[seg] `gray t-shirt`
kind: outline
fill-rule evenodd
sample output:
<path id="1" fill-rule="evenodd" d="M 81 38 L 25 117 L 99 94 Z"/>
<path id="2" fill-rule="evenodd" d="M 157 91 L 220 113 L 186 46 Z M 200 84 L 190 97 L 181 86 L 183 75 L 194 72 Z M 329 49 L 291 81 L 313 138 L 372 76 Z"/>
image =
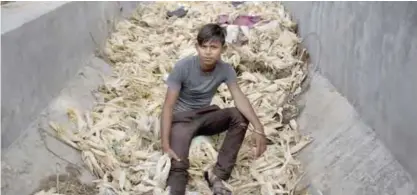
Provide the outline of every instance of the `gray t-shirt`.
<path id="1" fill-rule="evenodd" d="M 216 92 L 218 87 L 223 83 L 233 82 L 236 81 L 236 73 L 233 67 L 229 64 L 223 61 L 219 61 L 216 65 L 214 70 L 210 72 L 202 72 L 200 65 L 200 61 L 198 56 L 189 56 L 178 61 L 169 75 L 167 79 L 168 88 L 180 91 L 178 99 L 174 108 L 174 112 L 188 111 L 205 107 L 210 105 L 212 99 Z"/>

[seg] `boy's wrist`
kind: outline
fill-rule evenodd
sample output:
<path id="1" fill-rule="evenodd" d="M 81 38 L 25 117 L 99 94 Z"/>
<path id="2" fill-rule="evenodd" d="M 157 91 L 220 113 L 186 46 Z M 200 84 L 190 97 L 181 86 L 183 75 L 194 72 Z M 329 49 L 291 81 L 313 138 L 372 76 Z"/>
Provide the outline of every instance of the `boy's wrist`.
<path id="1" fill-rule="evenodd" d="M 258 125 L 257 125 L 253 128 L 257 131 L 263 133 L 264 131 L 264 129 L 262 125 L 260 124 Z"/>
<path id="2" fill-rule="evenodd" d="M 163 150 L 166 150 L 170 148 L 170 146 L 169 142 L 165 141 L 162 141 L 162 146 Z"/>

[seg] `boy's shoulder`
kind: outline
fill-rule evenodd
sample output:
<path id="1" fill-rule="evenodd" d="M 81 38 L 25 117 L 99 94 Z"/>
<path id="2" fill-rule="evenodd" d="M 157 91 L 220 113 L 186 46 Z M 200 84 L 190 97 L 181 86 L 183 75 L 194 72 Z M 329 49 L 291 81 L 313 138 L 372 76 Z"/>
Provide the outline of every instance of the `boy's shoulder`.
<path id="1" fill-rule="evenodd" d="M 231 63 L 230 65 L 230 63 L 225 61 L 221 59 L 219 62 L 219 64 L 220 64 L 224 67 L 228 68 L 232 68 L 233 67 Z"/>
<path id="2" fill-rule="evenodd" d="M 220 61 L 219 59 L 218 65 L 222 68 L 220 68 L 223 74 L 226 74 L 231 71 L 234 71 L 234 68 L 232 64 L 221 59 Z"/>

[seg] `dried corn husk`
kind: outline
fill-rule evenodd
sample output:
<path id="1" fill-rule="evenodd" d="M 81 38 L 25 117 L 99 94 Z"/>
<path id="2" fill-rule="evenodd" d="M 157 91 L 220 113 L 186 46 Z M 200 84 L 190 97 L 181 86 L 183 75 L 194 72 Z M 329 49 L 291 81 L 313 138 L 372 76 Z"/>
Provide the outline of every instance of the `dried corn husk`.
<path id="1" fill-rule="evenodd" d="M 69 115 L 77 125 L 77 131 L 64 130 L 57 125 L 52 125 L 64 142 L 81 151 L 85 163 L 92 173 L 100 178 L 97 182 L 101 194 L 167 194 L 166 181 L 170 165 L 169 158 L 161 153 L 161 147 L 159 137 L 159 117 L 166 90 L 165 80 L 174 63 L 183 57 L 196 54 L 194 47 L 197 31 L 204 24 L 216 21 L 218 14 L 228 14 L 231 20 L 240 14 L 261 16 L 262 20 L 250 29 L 244 27 L 240 29 L 249 40 L 248 44 L 238 46 L 231 43 L 222 57 L 236 68 L 240 85 L 244 94 L 248 97 L 265 128 L 265 132 L 272 143 L 262 157 L 258 159 L 252 158 L 254 148 L 249 137 L 253 132 L 249 131 L 240 151 L 236 165 L 228 184 L 235 194 L 243 195 L 250 194 L 287 194 L 293 190 L 302 172 L 301 163 L 293 156 L 312 140 L 300 134 L 296 121 L 287 119 L 289 102 L 295 93 L 300 93 L 300 86 L 307 73 L 306 63 L 299 52 L 300 39 L 294 32 L 295 24 L 284 10 L 283 6 L 277 2 L 247 2 L 236 8 L 229 2 L 182 2 L 188 9 L 187 16 L 180 18 L 172 17 L 167 19 L 164 14 L 178 5 L 173 2 L 156 2 L 139 8 L 129 20 L 121 21 L 107 43 L 105 53 L 113 64 L 114 76 L 107 78 L 105 84 L 99 90 L 104 101 L 98 103 L 91 112 L 83 115 L 74 109 L 69 109 Z M 191 145 L 190 154 L 190 172 L 191 178 L 189 188 L 202 194 L 211 194 L 202 176 L 202 171 L 210 168 L 215 162 L 224 134 L 216 136 L 196 138 Z M 233 106 L 234 102 L 226 86 L 222 84 L 212 102 L 223 108 Z"/>

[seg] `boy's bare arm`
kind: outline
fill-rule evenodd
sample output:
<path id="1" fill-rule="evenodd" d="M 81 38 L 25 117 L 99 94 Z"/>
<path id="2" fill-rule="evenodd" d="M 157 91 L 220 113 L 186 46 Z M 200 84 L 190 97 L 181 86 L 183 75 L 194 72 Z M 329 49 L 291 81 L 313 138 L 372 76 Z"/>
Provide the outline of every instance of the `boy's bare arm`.
<path id="1" fill-rule="evenodd" d="M 235 104 L 237 108 L 249 121 L 254 127 L 257 133 L 254 134 L 255 138 L 255 141 L 257 146 L 255 156 L 258 157 L 263 154 L 266 149 L 266 139 L 264 135 L 264 130 L 263 126 L 255 112 L 247 97 L 244 95 L 237 83 L 238 82 L 231 82 L 227 84 L 227 85 L 235 102 Z"/>
<path id="2" fill-rule="evenodd" d="M 179 91 L 168 88 L 166 94 L 165 100 L 162 108 L 161 121 L 161 137 L 162 145 L 164 152 L 169 154 L 170 156 L 179 160 L 179 159 L 176 155 L 170 148 L 170 136 L 172 120 L 173 112 L 173 108 L 177 99 L 179 95 Z"/>
<path id="3" fill-rule="evenodd" d="M 228 84 L 227 85 L 235 102 L 235 104 L 237 108 L 249 121 L 254 127 L 257 131 L 262 131 L 263 134 L 263 126 L 260 121 L 246 96 L 245 96 L 236 82 L 233 82 Z"/>

